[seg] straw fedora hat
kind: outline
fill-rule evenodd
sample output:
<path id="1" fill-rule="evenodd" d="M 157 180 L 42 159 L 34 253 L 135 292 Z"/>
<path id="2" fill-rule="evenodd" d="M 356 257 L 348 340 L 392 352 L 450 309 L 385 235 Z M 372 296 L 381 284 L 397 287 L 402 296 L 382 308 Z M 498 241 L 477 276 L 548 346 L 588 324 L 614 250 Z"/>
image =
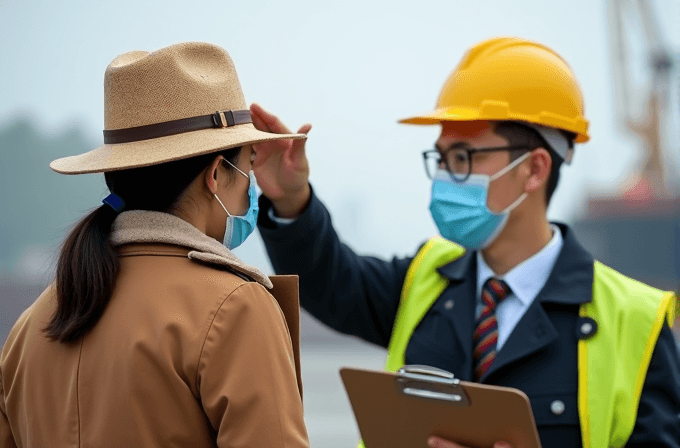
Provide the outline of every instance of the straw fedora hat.
<path id="1" fill-rule="evenodd" d="M 106 69 L 104 84 L 104 145 L 87 153 L 55 160 L 49 166 L 56 172 L 66 174 L 96 173 L 148 166 L 210 153 L 248 144 L 280 139 L 305 139 L 304 134 L 276 134 L 259 131 L 253 126 L 233 62 L 225 50 L 215 45 L 204 43 L 181 43 L 152 52 L 134 51 L 117 56 Z"/>

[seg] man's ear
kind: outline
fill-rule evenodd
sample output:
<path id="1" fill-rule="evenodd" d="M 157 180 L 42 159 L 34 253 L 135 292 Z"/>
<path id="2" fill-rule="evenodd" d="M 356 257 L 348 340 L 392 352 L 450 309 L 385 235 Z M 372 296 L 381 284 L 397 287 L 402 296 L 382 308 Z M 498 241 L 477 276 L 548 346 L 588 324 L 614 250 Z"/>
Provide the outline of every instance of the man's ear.
<path id="1" fill-rule="evenodd" d="M 546 149 L 540 147 L 534 150 L 533 150 L 529 159 L 529 176 L 525 183 L 525 192 L 530 193 L 542 188 L 546 188 L 550 173 L 552 164 L 552 160 L 550 154 Z"/>
<path id="2" fill-rule="evenodd" d="M 211 194 L 215 194 L 218 190 L 218 183 L 217 179 L 219 166 L 221 165 L 222 158 L 221 154 L 214 159 L 206 170 L 204 177 L 206 187 L 207 187 Z"/>

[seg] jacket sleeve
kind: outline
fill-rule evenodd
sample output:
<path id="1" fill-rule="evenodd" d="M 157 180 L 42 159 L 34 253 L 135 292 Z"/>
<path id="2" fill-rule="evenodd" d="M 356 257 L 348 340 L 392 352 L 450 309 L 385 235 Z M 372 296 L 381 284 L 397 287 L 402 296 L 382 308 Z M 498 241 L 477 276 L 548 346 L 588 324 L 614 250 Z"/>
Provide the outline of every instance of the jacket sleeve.
<path id="1" fill-rule="evenodd" d="M 291 340 L 283 313 L 273 297 L 260 284 L 249 282 L 241 285 L 225 299 L 216 314 L 208 332 L 199 360 L 197 384 L 203 409 L 217 434 L 217 444 L 220 448 L 261 447 L 291 448 L 310 447 L 303 417 L 302 402 L 298 388 Z"/>
<path id="2" fill-rule="evenodd" d="M 626 447 L 657 447 L 680 448 L 680 352 L 669 327 L 665 324 L 661 331 L 651 359 L 640 399 L 635 427 Z"/>
<path id="3" fill-rule="evenodd" d="M 2 373 L 0 370 L 0 448 L 17 448 L 14 438 L 12 434 L 8 419 L 6 413 L 5 397 L 3 383 Z"/>
<path id="4" fill-rule="evenodd" d="M 387 348 L 398 306 L 402 287 L 411 258 L 395 258 L 388 262 L 375 257 L 358 255 L 341 242 L 333 227 L 328 211 L 312 191 L 310 202 L 306 210 L 291 224 L 280 226 L 272 222 L 268 215 L 272 205 L 265 196 L 261 196 L 258 226 L 274 270 L 279 274 L 298 274 L 300 281 L 300 299 L 302 307 L 325 324 L 340 332 L 355 336 Z"/>

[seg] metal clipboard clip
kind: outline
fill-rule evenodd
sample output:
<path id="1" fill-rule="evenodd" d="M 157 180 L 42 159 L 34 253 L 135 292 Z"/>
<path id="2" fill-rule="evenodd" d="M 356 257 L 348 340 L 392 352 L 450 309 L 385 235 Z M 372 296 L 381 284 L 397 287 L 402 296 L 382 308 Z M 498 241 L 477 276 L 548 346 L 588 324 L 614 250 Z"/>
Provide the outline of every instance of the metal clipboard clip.
<path id="1" fill-rule="evenodd" d="M 398 391 L 405 395 L 441 402 L 442 401 L 460 406 L 470 406 L 469 398 L 463 388 L 460 384 L 460 380 L 456 379 L 453 374 L 444 370 L 433 367 L 422 365 L 408 365 L 401 368 L 397 373 L 397 378 L 395 384 Z"/>

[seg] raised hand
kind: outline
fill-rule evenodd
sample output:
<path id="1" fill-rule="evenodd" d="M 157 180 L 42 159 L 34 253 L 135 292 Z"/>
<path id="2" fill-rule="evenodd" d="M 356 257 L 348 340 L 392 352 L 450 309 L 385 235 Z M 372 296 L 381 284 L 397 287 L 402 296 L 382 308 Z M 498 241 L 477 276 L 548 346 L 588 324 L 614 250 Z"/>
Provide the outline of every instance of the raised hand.
<path id="1" fill-rule="evenodd" d="M 299 215 L 309 201 L 311 193 L 308 181 L 309 177 L 309 166 L 305 151 L 305 140 L 274 140 L 260 143 L 254 146 L 256 153 L 253 169 L 259 185 L 264 195 L 272 201 L 276 215 L 285 218 L 293 218 Z M 290 130 L 274 115 L 269 113 L 257 104 L 252 104 L 250 110 L 254 126 L 260 131 L 282 134 L 291 134 Z M 299 128 L 298 133 L 307 134 L 311 128 L 311 124 L 306 124 Z"/>

